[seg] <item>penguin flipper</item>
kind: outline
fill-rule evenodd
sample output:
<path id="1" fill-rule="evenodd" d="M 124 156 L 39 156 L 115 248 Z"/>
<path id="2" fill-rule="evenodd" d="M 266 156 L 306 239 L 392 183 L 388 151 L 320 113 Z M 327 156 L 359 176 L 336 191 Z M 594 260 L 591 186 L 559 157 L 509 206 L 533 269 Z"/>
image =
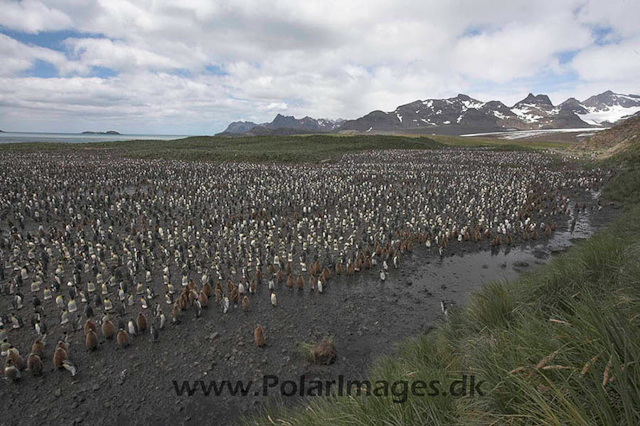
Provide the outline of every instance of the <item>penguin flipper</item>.
<path id="1" fill-rule="evenodd" d="M 77 373 L 77 369 L 75 365 L 71 362 L 67 360 L 64 360 L 62 364 L 63 368 L 70 372 L 72 376 L 75 376 Z"/>

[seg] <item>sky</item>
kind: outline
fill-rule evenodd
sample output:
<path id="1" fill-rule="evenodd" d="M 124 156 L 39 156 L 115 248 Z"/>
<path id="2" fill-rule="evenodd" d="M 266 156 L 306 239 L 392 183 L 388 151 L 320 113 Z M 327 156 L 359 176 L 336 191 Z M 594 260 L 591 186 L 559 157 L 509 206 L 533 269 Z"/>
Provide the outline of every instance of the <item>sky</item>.
<path id="1" fill-rule="evenodd" d="M 7 131 L 70 132 L 115 130 L 132 134 L 214 134 L 223 130 L 232 121 L 270 122 L 276 114 L 350 120 L 377 109 L 388 111 L 418 99 L 452 97 L 462 92 L 482 101 L 500 100 L 510 106 L 531 92 L 548 94 L 555 105 L 572 96 L 580 100 L 607 90 L 627 94 L 640 94 L 640 0 L 445 0 L 305 0 L 179 0 L 50 0 L 0 1 L 0 129 Z"/>

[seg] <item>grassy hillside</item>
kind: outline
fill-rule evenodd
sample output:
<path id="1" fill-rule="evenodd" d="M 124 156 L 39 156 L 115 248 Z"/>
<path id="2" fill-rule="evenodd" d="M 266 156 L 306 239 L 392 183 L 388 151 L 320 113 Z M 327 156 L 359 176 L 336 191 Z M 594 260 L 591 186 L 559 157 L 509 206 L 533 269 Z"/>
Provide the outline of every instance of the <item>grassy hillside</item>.
<path id="1" fill-rule="evenodd" d="M 317 162 L 334 159 L 346 153 L 382 149 L 430 149 L 444 147 L 428 137 L 417 138 L 371 135 L 373 136 L 335 137 L 324 135 L 310 135 L 308 136 L 263 136 L 230 138 L 220 137 L 191 137 L 172 141 L 156 140 L 145 140 L 75 144 L 58 143 L 16 144 L 0 145 L 0 151 L 20 152 L 36 150 L 51 152 L 82 150 L 103 150 L 134 158 L 167 159 L 209 161 L 294 162 Z"/>
<path id="2" fill-rule="evenodd" d="M 575 146 L 574 149 L 579 152 L 584 152 L 602 158 L 607 158 L 626 151 L 632 150 L 640 145 L 640 116 L 634 116 L 611 128 L 597 133 L 593 136 L 581 143 Z"/>
<path id="3" fill-rule="evenodd" d="M 485 382 L 482 388 L 486 394 L 476 398 L 446 396 L 430 397 L 409 395 L 405 403 L 394 402 L 397 396 L 358 396 L 330 398 L 315 397 L 303 406 L 269 410 L 262 416 L 244 420 L 246 424 L 336 425 L 369 424 L 402 425 L 446 424 L 615 425 L 640 425 L 640 248 L 640 204 L 629 202 L 621 216 L 598 234 L 533 272 L 525 274 L 513 282 L 489 282 L 470 298 L 466 306 L 453 311 L 434 331 L 403 343 L 395 356 L 380 359 L 369 373 L 370 382 L 423 381 L 439 380 L 446 383 L 468 373 Z M 632 199 L 637 190 L 628 185 L 628 175 L 620 174 L 607 192 L 625 200 Z M 637 169 L 640 149 L 635 145 L 614 159 Z"/>
<path id="4" fill-rule="evenodd" d="M 600 153 L 605 153 L 604 163 L 618 169 L 618 173 L 605 190 L 605 195 L 614 201 L 640 203 L 640 117 L 633 117 L 614 127 L 598 134 L 585 143 L 586 147 L 582 149 L 590 149 Z"/>

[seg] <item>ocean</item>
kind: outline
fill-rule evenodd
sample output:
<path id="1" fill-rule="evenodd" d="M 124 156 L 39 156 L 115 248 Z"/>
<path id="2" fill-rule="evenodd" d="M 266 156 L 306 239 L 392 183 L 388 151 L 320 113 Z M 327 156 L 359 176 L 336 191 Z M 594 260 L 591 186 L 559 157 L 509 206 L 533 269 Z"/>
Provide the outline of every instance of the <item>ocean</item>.
<path id="1" fill-rule="evenodd" d="M 37 133 L 15 132 L 0 132 L 0 144 L 11 143 L 36 142 L 45 142 L 49 143 L 53 142 L 64 143 L 86 143 L 131 140 L 172 140 L 187 137 L 186 135 L 154 135 L 132 134 L 113 135 L 97 134 L 50 133 Z"/>

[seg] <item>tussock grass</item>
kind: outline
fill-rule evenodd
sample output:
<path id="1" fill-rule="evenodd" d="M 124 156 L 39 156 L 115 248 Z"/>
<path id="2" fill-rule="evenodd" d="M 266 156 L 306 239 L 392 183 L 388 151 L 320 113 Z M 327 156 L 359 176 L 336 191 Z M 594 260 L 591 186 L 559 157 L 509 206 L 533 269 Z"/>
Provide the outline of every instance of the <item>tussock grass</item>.
<path id="1" fill-rule="evenodd" d="M 368 375 L 370 381 L 439 380 L 445 383 L 458 379 L 461 374 L 474 374 L 478 380 L 485 380 L 483 397 L 422 397 L 409 395 L 405 403 L 394 402 L 393 396 L 383 397 L 368 396 L 312 397 L 304 404 L 287 409 L 270 409 L 263 415 L 243 420 L 245 424 L 280 424 L 275 418 L 293 425 L 366 425 L 484 424 L 577 425 L 640 425 L 640 259 L 640 205 L 627 209 L 621 216 L 598 234 L 533 272 L 522 275 L 514 282 L 493 282 L 485 284 L 464 307 L 452 310 L 447 319 L 433 331 L 404 342 L 393 357 L 384 357 L 377 362 Z"/>
<path id="2" fill-rule="evenodd" d="M 610 184 L 605 191 L 605 195 L 612 200 L 621 202 L 630 201 L 637 203 L 640 203 L 640 166 L 623 166 L 617 175 L 612 180 Z"/>
<path id="3" fill-rule="evenodd" d="M 301 342 L 298 346 L 298 353 L 309 362 L 323 364 L 331 363 L 335 359 L 336 353 L 333 341 L 333 336 L 328 336 L 317 342 Z"/>
<path id="4" fill-rule="evenodd" d="M 614 156 L 607 159 L 604 164 L 617 168 L 619 172 L 606 187 L 604 193 L 609 199 L 620 202 L 627 202 L 640 203 L 640 140 L 636 139 L 636 143 L 630 145 L 623 151 Z"/>

